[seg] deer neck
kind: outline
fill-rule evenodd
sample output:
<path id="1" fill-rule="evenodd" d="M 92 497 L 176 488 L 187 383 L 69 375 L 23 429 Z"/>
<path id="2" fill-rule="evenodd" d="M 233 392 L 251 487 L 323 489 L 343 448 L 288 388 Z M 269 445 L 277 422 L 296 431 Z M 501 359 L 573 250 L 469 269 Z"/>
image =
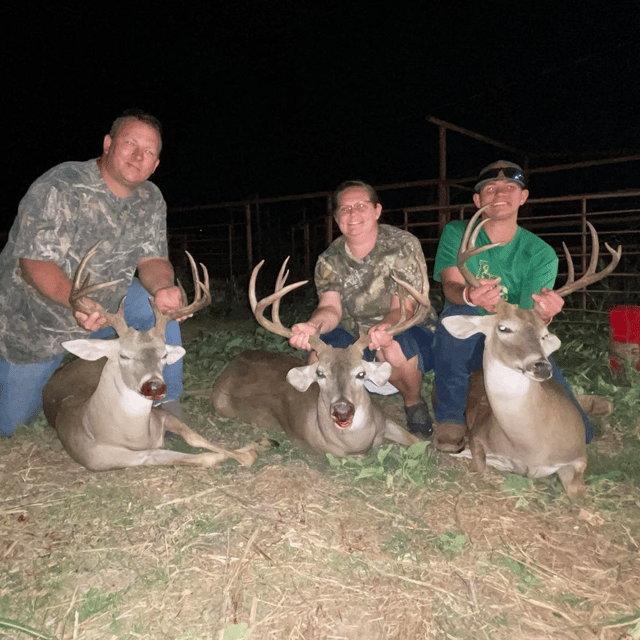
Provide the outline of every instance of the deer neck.
<path id="1" fill-rule="evenodd" d="M 539 397 L 541 388 L 540 383 L 532 380 L 514 369 L 503 364 L 497 359 L 487 358 L 487 352 L 485 349 L 484 375 L 486 392 L 493 412 L 499 421 L 507 420 L 512 424 L 518 424 L 523 422 L 523 418 L 529 415 L 535 415 L 536 406 L 540 402 Z"/>
<path id="2" fill-rule="evenodd" d="M 152 401 L 126 386 L 122 378 L 117 362 L 109 360 L 104 367 L 99 383 L 87 404 L 86 415 L 89 424 L 97 424 L 104 423 L 106 419 L 111 423 L 115 423 L 120 419 L 126 419 L 130 428 L 137 422 L 148 422 L 152 405 Z"/>

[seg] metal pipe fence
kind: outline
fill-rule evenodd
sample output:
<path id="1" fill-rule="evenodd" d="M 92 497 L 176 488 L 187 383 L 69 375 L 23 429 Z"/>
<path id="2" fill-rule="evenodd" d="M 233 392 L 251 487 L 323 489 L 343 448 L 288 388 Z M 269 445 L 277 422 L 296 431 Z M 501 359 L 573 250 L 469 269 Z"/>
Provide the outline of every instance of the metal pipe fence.
<path id="1" fill-rule="evenodd" d="M 239 207 L 237 203 L 198 208 L 202 218 L 217 218 L 217 222 L 170 226 L 171 257 L 176 265 L 186 267 L 183 258 L 185 248 L 207 266 L 213 279 L 245 281 L 255 264 L 262 259 L 266 261 L 263 278 L 271 283 L 282 261 L 290 255 L 291 280 L 311 278 L 316 258 L 339 233 L 330 212 L 328 192 L 248 202 Z M 605 242 L 614 247 L 623 245 L 623 257 L 613 274 L 593 287 L 569 296 L 565 308 L 585 312 L 605 313 L 612 304 L 640 304 L 640 190 L 530 199 L 520 210 L 520 224 L 542 238 L 555 248 L 560 258 L 558 282 L 562 283 L 568 273 L 561 242 L 566 243 L 573 258 L 577 277 L 586 270 L 591 253 L 590 238 L 586 222 L 591 222 L 599 233 L 601 258 L 607 262 L 610 256 L 604 247 Z M 443 206 L 436 204 L 412 205 L 383 209 L 381 221 L 411 231 L 421 242 L 431 275 L 442 223 L 452 219 L 469 219 L 475 210 L 473 204 Z M 394 200 L 401 200 L 402 189 L 389 185 L 396 190 Z M 432 282 L 433 291 L 438 291 L 439 284 Z M 426 181 L 428 187 L 433 187 L 433 181 Z"/>

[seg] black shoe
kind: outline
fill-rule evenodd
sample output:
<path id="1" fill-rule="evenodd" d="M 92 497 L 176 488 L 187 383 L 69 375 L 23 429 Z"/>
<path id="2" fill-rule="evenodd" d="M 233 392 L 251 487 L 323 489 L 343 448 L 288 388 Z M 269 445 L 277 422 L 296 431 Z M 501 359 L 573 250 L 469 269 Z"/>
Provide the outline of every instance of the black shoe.
<path id="1" fill-rule="evenodd" d="M 433 431 L 433 424 L 428 407 L 423 400 L 420 404 L 409 406 L 404 406 L 406 417 L 408 431 L 415 435 L 421 436 L 426 439 L 431 438 Z"/>

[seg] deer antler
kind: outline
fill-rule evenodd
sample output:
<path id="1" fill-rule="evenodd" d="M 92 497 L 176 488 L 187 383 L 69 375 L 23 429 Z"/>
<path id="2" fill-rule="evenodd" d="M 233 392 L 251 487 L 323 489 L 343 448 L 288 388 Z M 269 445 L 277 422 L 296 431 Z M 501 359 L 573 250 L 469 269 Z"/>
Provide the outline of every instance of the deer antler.
<path id="1" fill-rule="evenodd" d="M 574 270 L 572 258 L 565 243 L 563 242 L 563 247 L 568 266 L 568 274 L 567 281 L 564 286 L 556 290 L 557 295 L 564 297 L 577 290 L 588 286 L 608 276 L 616 267 L 621 257 L 622 248 L 619 244 L 617 251 L 611 248 L 609 244 L 605 242 L 605 246 L 612 256 L 612 259 L 608 266 L 598 273 L 596 271 L 599 253 L 599 241 L 597 232 L 591 223 L 587 221 L 587 225 L 590 231 L 592 242 L 592 252 L 588 269 L 585 273 L 578 281 L 574 281 Z"/>
<path id="2" fill-rule="evenodd" d="M 87 252 L 79 264 L 75 274 L 69 298 L 69 302 L 73 311 L 77 311 L 90 315 L 97 312 L 100 316 L 106 320 L 109 325 L 117 329 L 125 326 L 122 308 L 115 314 L 108 312 L 96 301 L 88 297 L 91 294 L 122 282 L 123 278 L 108 282 L 89 285 L 90 276 L 85 274 L 85 270 L 89 261 L 95 254 L 101 241 L 97 241 Z"/>
<path id="3" fill-rule="evenodd" d="M 555 290 L 558 295 L 564 297 L 577 290 L 583 288 L 608 276 L 616 267 L 621 257 L 622 249 L 620 244 L 616 252 L 607 242 L 605 246 L 612 256 L 610 264 L 600 272 L 596 273 L 599 251 L 599 244 L 598 235 L 592 224 L 587 221 L 592 241 L 592 252 L 588 269 L 578 281 L 574 281 L 574 269 L 572 259 L 566 244 L 562 242 L 564 251 L 568 264 L 568 276 L 566 284 L 559 289 Z M 471 257 L 496 246 L 500 246 L 503 243 L 492 243 L 475 249 L 475 243 L 480 230 L 487 220 L 483 220 L 473 229 L 474 224 L 486 206 L 476 212 L 466 227 L 458 254 L 458 261 L 457 265 L 467 283 L 474 287 L 479 286 L 479 282 L 470 272 L 465 263 Z"/>
<path id="4" fill-rule="evenodd" d="M 99 303 L 88 296 L 93 293 L 121 282 L 123 278 L 108 282 L 89 285 L 90 276 L 85 274 L 85 270 L 88 263 L 95 254 L 101 241 L 97 241 L 89 250 L 82 259 L 76 271 L 69 297 L 69 302 L 72 309 L 89 315 L 96 312 L 119 332 L 127 327 L 124 319 L 122 303 L 116 315 L 107 311 Z M 195 313 L 198 310 L 208 305 L 211 301 L 208 272 L 205 266 L 201 263 L 204 275 L 204 284 L 199 278 L 196 264 L 190 253 L 186 252 L 191 265 L 195 288 L 194 301 L 188 306 L 185 291 L 179 283 L 178 285 L 182 294 L 183 304 L 180 308 L 166 313 L 160 312 L 151 299 L 151 305 L 156 317 L 156 324 Z"/>
<path id="5" fill-rule="evenodd" d="M 283 326 L 279 316 L 279 304 L 282 297 L 291 291 L 309 282 L 306 280 L 283 286 L 288 276 L 288 270 L 285 274 L 286 267 L 289 257 L 287 257 L 280 270 L 276 283 L 274 293 L 258 301 L 256 294 L 256 283 L 258 273 L 265 261 L 263 260 L 256 265 L 252 272 L 249 284 L 249 290 L 248 294 L 251 308 L 254 315 L 259 324 L 270 332 L 283 337 L 288 338 L 292 336 L 292 330 Z M 269 305 L 273 305 L 272 312 L 272 322 L 264 317 L 264 312 Z"/>
<path id="6" fill-rule="evenodd" d="M 427 274 L 426 265 L 423 261 L 419 261 L 419 263 L 422 279 L 422 291 L 419 291 L 408 283 L 401 280 L 394 274 L 391 275 L 395 282 L 400 285 L 399 295 L 400 299 L 401 316 L 398 322 L 387 329 L 387 333 L 392 336 L 396 335 L 423 321 L 431 309 L 431 305 L 429 297 L 429 283 Z M 416 305 L 413 314 L 407 318 L 405 300 L 403 289 L 407 291 L 416 301 Z"/>
<path id="7" fill-rule="evenodd" d="M 251 308 L 254 315 L 259 324 L 270 332 L 286 338 L 292 337 L 292 330 L 282 325 L 279 315 L 279 308 L 280 300 L 289 292 L 307 283 L 307 280 L 301 281 L 284 286 L 288 273 L 285 269 L 289 259 L 288 256 L 283 263 L 276 281 L 274 293 L 258 301 L 256 294 L 256 284 L 258 272 L 264 264 L 264 260 L 257 264 L 251 275 L 248 294 Z M 422 279 L 422 291 L 419 291 L 409 284 L 392 275 L 397 283 L 416 299 L 417 303 L 414 313 L 406 319 L 406 310 L 402 294 L 401 301 L 402 315 L 398 323 L 387 330 L 390 335 L 395 335 L 420 322 L 424 319 L 431 308 L 429 297 L 429 286 L 425 264 L 420 263 Z M 319 351 L 323 345 L 319 338 L 320 327 L 317 334 L 310 337 L 309 341 L 314 350 Z M 264 317 L 264 311 L 272 304 L 272 321 Z M 364 334 L 359 337 L 357 344 L 364 343 L 368 344 L 368 335 Z"/>
<path id="8" fill-rule="evenodd" d="M 475 243 L 481 229 L 489 219 L 484 219 L 473 229 L 476 222 L 489 205 L 485 205 L 476 212 L 466 226 L 458 253 L 457 262 L 457 266 L 465 280 L 468 284 L 475 288 L 480 286 L 480 282 L 470 271 L 466 265 L 467 260 L 471 257 L 495 247 L 504 244 L 499 242 L 486 245 L 476 248 Z"/>
<path id="9" fill-rule="evenodd" d="M 178 282 L 178 286 L 182 295 L 183 305 L 178 309 L 167 312 L 161 312 L 166 319 L 175 319 L 190 315 L 210 304 L 211 299 L 208 270 L 204 264 L 200 263 L 204 276 L 204 284 L 199 278 L 198 270 L 195 261 L 189 252 L 185 251 L 190 263 L 194 285 L 194 299 L 192 303 L 187 305 L 187 297 L 182 285 Z"/>

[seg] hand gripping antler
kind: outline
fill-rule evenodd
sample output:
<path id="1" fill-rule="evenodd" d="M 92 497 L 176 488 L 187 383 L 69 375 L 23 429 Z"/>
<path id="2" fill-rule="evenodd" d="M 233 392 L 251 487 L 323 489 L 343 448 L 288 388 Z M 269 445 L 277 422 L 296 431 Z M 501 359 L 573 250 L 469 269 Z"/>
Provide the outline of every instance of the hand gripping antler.
<path id="1" fill-rule="evenodd" d="M 426 268 L 426 264 L 422 260 L 418 261 L 420 269 L 422 281 L 422 290 L 419 291 L 408 283 L 401 280 L 394 274 L 391 275 L 395 282 L 400 285 L 399 295 L 400 301 L 401 316 L 398 322 L 386 330 L 389 335 L 394 336 L 423 321 L 431 309 L 431 305 L 429 297 L 429 292 L 430 288 Z M 407 317 L 405 300 L 404 289 L 415 299 L 416 303 L 412 316 Z"/>
<path id="2" fill-rule="evenodd" d="M 192 315 L 197 311 L 207 306 L 211 303 L 211 297 L 208 270 L 203 263 L 200 263 L 204 277 L 204 283 L 200 280 L 196 263 L 189 251 L 185 251 L 190 263 L 194 285 L 194 299 L 191 304 L 187 304 L 188 300 L 186 293 L 178 280 L 177 285 L 180 290 L 182 298 L 182 305 L 180 308 L 166 312 L 161 312 L 165 319 L 174 319 Z"/>
<path id="3" fill-rule="evenodd" d="M 587 221 L 586 223 L 590 231 L 592 242 L 592 252 L 588 269 L 578 281 L 574 281 L 574 269 L 572 259 L 566 244 L 562 242 L 564 251 L 568 264 L 568 275 L 566 284 L 559 289 L 555 290 L 558 295 L 564 297 L 577 290 L 588 286 L 608 276 L 616 267 L 621 257 L 622 249 L 621 244 L 615 251 L 605 242 L 606 248 L 612 256 L 610 264 L 600 272 L 596 273 L 597 264 L 599 255 L 599 244 L 598 235 L 592 224 Z M 494 247 L 502 245 L 502 243 L 493 243 L 476 248 L 475 243 L 480 230 L 489 219 L 482 220 L 473 230 L 475 223 L 486 207 L 486 206 L 476 212 L 467 225 L 460 246 L 457 265 L 467 283 L 474 287 L 480 286 L 479 281 L 470 272 L 465 263 L 471 257 Z"/>
<path id="4" fill-rule="evenodd" d="M 486 205 L 478 210 L 471 219 L 466 226 L 458 253 L 457 262 L 457 266 L 465 280 L 469 285 L 475 288 L 480 287 L 480 282 L 470 271 L 466 265 L 467 260 L 472 257 L 497 246 L 501 246 L 504 243 L 493 243 L 479 247 L 474 247 L 480 231 L 489 219 L 484 219 L 474 228 L 474 226 L 479 218 L 489 205 Z"/>
<path id="5" fill-rule="evenodd" d="M 89 250 L 82 259 L 76 271 L 69 297 L 69 302 L 72 309 L 90 315 L 97 312 L 111 326 L 117 331 L 126 328 L 123 312 L 123 302 L 116 314 L 108 312 L 96 301 L 89 297 L 89 295 L 119 283 L 122 279 L 89 285 L 90 276 L 85 274 L 87 264 L 95 254 L 101 241 L 97 241 Z M 200 281 L 195 261 L 189 252 L 186 252 L 191 265 L 195 288 L 194 301 L 188 306 L 186 294 L 182 286 L 178 284 L 182 295 L 183 305 L 178 309 L 165 313 L 159 311 L 151 299 L 150 301 L 156 318 L 156 324 L 195 313 L 198 310 L 209 304 L 211 300 L 208 271 L 205 266 L 201 263 L 204 275 L 204 284 Z"/>
<path id="6" fill-rule="evenodd" d="M 258 301 L 256 294 L 256 283 L 258 273 L 265 261 L 258 263 L 252 272 L 249 284 L 249 299 L 251 308 L 258 323 L 270 332 L 289 339 L 292 334 L 292 330 L 282 325 L 279 315 L 279 308 L 280 300 L 289 292 L 307 283 L 307 280 L 301 281 L 284 286 L 288 273 L 285 268 L 290 257 L 286 258 L 280 270 L 277 278 L 274 293 Z M 411 285 L 392 275 L 393 279 L 416 300 L 417 304 L 412 315 L 407 319 L 403 295 L 401 293 L 401 316 L 399 322 L 386 330 L 391 335 L 395 335 L 420 322 L 425 318 L 431 308 L 429 297 L 429 284 L 425 265 L 421 261 L 420 266 L 422 278 L 422 291 L 419 291 Z M 319 351 L 323 344 L 319 337 L 320 327 L 317 333 L 309 338 L 309 342 L 314 350 Z M 360 336 L 357 343 L 367 346 L 369 337 L 365 334 Z M 272 304 L 271 321 L 264 317 L 264 312 Z"/>
<path id="7" fill-rule="evenodd" d="M 563 242 L 563 247 L 568 266 L 568 272 L 567 281 L 564 286 L 556 290 L 557 295 L 564 297 L 577 290 L 588 286 L 608 276 L 616 267 L 621 257 L 622 247 L 620 244 L 616 252 L 609 244 L 605 243 L 606 248 L 612 256 L 612 259 L 608 266 L 601 271 L 596 273 L 597 264 L 599 255 L 599 241 L 597 232 L 591 223 L 587 221 L 586 223 L 590 231 L 592 242 L 592 252 L 588 269 L 582 277 L 578 280 L 574 282 L 574 270 L 572 258 L 565 243 Z"/>

